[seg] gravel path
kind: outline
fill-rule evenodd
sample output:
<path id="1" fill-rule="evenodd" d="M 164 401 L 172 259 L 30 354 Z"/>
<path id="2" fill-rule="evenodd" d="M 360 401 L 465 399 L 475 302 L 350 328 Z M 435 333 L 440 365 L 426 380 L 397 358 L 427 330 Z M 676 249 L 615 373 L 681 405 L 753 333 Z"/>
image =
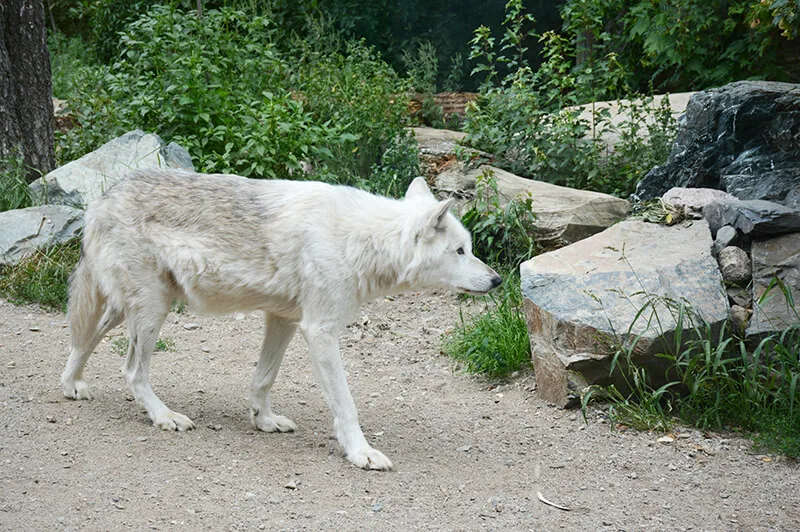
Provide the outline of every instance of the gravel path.
<path id="1" fill-rule="evenodd" d="M 127 393 L 119 369 L 123 360 L 114 347 L 114 337 L 125 336 L 122 328 L 112 332 L 90 360 L 86 375 L 97 398 L 90 402 L 63 399 L 57 382 L 69 349 L 65 315 L 0 302 L 0 530 L 398 530 L 800 530 L 800 468 L 796 462 L 751 453 L 749 442 L 727 434 L 704 434 L 692 429 L 678 430 L 672 443 L 659 443 L 657 434 L 612 431 L 602 415 L 594 411 L 587 426 L 578 412 L 554 409 L 534 396 L 532 375 L 524 374 L 511 383 L 495 386 L 481 378 L 464 375 L 440 351 L 441 335 L 459 323 L 459 304 L 469 313 L 478 311 L 481 303 L 463 303 L 450 294 L 436 292 L 406 295 L 365 305 L 361 319 L 342 334 L 342 350 L 364 431 L 371 443 L 394 461 L 396 472 L 366 472 L 349 465 L 331 436 L 331 417 L 309 368 L 305 346 L 299 336 L 293 340 L 274 390 L 275 411 L 293 419 L 300 429 L 292 434 L 263 434 L 252 429 L 247 418 L 247 389 L 261 340 L 262 318 L 256 314 L 210 317 L 171 313 L 161 335 L 175 342 L 175 351 L 155 354 L 151 372 L 154 389 L 168 406 L 191 417 L 199 428 L 183 434 L 155 430 Z M 538 493 L 570 512 L 541 502 Z"/>

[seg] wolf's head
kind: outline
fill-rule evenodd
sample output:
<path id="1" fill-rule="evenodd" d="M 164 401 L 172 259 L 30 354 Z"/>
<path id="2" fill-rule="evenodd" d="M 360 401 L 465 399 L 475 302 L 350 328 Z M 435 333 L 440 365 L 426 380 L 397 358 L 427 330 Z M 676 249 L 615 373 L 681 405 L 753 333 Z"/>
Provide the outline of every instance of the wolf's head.
<path id="1" fill-rule="evenodd" d="M 418 177 L 409 186 L 404 201 L 414 205 L 414 215 L 408 222 L 413 244 L 412 259 L 400 280 L 418 288 L 449 288 L 459 292 L 477 295 L 484 294 L 501 284 L 502 280 L 495 271 L 473 255 L 470 234 L 449 210 L 455 200 L 437 201 L 422 177 Z"/>

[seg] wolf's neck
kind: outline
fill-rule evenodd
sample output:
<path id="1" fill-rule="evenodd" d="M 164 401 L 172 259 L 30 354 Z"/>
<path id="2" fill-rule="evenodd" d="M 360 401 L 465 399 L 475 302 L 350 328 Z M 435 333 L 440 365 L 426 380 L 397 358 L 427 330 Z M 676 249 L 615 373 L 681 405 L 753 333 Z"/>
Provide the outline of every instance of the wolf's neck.
<path id="1" fill-rule="evenodd" d="M 363 302 L 411 288 L 406 283 L 400 281 L 413 257 L 415 244 L 412 223 L 414 219 L 412 206 L 399 201 L 392 201 L 361 213 L 348 228 L 346 239 L 346 257 L 354 273 L 357 297 Z"/>

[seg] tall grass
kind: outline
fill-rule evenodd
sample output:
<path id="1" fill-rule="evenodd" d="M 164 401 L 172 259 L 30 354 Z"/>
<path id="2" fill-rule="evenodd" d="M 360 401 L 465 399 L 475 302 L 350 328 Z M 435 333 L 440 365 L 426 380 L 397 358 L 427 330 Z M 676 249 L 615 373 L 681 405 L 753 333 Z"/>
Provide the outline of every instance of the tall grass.
<path id="1" fill-rule="evenodd" d="M 54 245 L 37 251 L 14 266 L 0 267 L 0 294 L 16 304 L 37 303 L 46 308 L 62 311 L 66 311 L 68 295 L 68 283 L 69 277 L 80 257 L 80 241 L 76 239 L 66 243 Z"/>
<path id="2" fill-rule="evenodd" d="M 615 387 L 590 386 L 582 395 L 582 407 L 585 417 L 587 405 L 593 400 L 600 399 L 609 402 L 609 415 L 617 422 L 642 430 L 669 430 L 676 420 L 705 429 L 736 429 L 752 435 L 759 448 L 793 457 L 800 457 L 800 322 L 784 330 L 765 337 L 756 343 L 734 336 L 727 326 L 716 333 L 693 314 L 691 308 L 682 306 L 692 328 L 685 325 L 683 319 L 677 320 L 673 345 L 665 346 L 662 356 L 669 362 L 670 382 L 654 389 L 647 373 L 632 360 L 636 341 L 619 349 L 610 370 L 619 370 L 626 380 L 627 389 L 624 393 Z"/>
<path id="3" fill-rule="evenodd" d="M 486 296 L 489 307 L 487 311 L 470 319 L 465 319 L 462 311 L 460 327 L 444 342 L 443 351 L 455 359 L 463 363 L 467 372 L 484 374 L 491 379 L 499 379 L 507 377 L 531 363 L 530 345 L 526 323 L 522 307 L 522 299 L 520 290 L 519 275 L 515 270 L 507 270 L 503 275 L 504 281 L 499 294 Z"/>
<path id="4" fill-rule="evenodd" d="M 17 158 L 0 159 L 0 212 L 28 207 L 32 204 L 26 179 L 27 169 L 23 161 Z"/>

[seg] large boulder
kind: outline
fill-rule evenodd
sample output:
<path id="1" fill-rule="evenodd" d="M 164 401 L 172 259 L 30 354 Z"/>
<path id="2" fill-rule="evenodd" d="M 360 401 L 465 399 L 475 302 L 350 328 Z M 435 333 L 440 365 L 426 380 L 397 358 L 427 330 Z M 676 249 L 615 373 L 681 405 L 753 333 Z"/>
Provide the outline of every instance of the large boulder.
<path id="1" fill-rule="evenodd" d="M 753 242 L 751 250 L 753 277 L 753 315 L 746 332 L 749 337 L 760 336 L 782 330 L 792 325 L 797 326 L 800 322 L 798 315 L 800 311 L 800 232 L 780 236 L 766 240 Z M 791 308 L 781 287 L 773 284 L 775 279 L 782 281 L 783 287 L 790 292 L 796 308 Z"/>
<path id="2" fill-rule="evenodd" d="M 82 208 L 132 171 L 143 168 L 180 168 L 190 170 L 194 169 L 191 158 L 185 149 L 174 143 L 167 144 L 157 135 L 135 130 L 110 141 L 98 149 L 47 174 L 30 185 L 31 196 L 37 204 L 59 204 Z"/>
<path id="3" fill-rule="evenodd" d="M 669 226 L 628 219 L 598 234 L 564 248 L 537 256 L 521 265 L 521 285 L 530 338 L 538 392 L 543 398 L 564 407 L 586 386 L 592 384 L 626 386 L 620 374 L 609 375 L 612 360 L 619 346 L 634 345 L 633 362 L 646 369 L 655 384 L 664 380 L 669 363 L 657 355 L 673 347 L 678 319 L 676 305 L 684 300 L 698 318 L 718 330 L 728 318 L 728 306 L 719 269 L 711 253 L 712 241 L 707 223 L 701 219 L 684 226 Z M 682 327 L 691 327 L 693 323 L 684 316 Z M 684 331 L 684 340 L 692 335 Z"/>
<path id="4" fill-rule="evenodd" d="M 793 208 L 800 207 L 800 85 L 774 82 L 750 81 L 733 83 L 723 87 L 694 94 L 690 100 L 686 110 L 685 120 L 666 163 L 651 170 L 638 185 L 634 199 L 643 201 L 659 197 L 672 187 L 702 187 L 723 190 L 743 200 L 761 199 L 777 202 Z"/>
<path id="5" fill-rule="evenodd" d="M 575 242 L 599 232 L 625 218 L 631 205 L 625 200 L 597 192 L 578 190 L 520 177 L 499 168 L 485 165 L 472 169 L 466 169 L 462 163 L 454 163 L 436 177 L 434 187 L 439 193 L 464 199 L 474 198 L 477 179 L 485 170 L 490 170 L 497 182 L 501 198 L 505 202 L 520 196 L 525 197 L 529 192 L 532 202 L 532 209 L 536 216 L 537 239 L 545 246 L 558 246 Z"/>
<path id="6" fill-rule="evenodd" d="M 64 242 L 76 237 L 83 225 L 83 211 L 66 206 L 56 205 L 48 205 L 8 211 L 0 213 L 0 265 L 10 265 L 15 264 L 37 249 L 49 245 Z"/>

